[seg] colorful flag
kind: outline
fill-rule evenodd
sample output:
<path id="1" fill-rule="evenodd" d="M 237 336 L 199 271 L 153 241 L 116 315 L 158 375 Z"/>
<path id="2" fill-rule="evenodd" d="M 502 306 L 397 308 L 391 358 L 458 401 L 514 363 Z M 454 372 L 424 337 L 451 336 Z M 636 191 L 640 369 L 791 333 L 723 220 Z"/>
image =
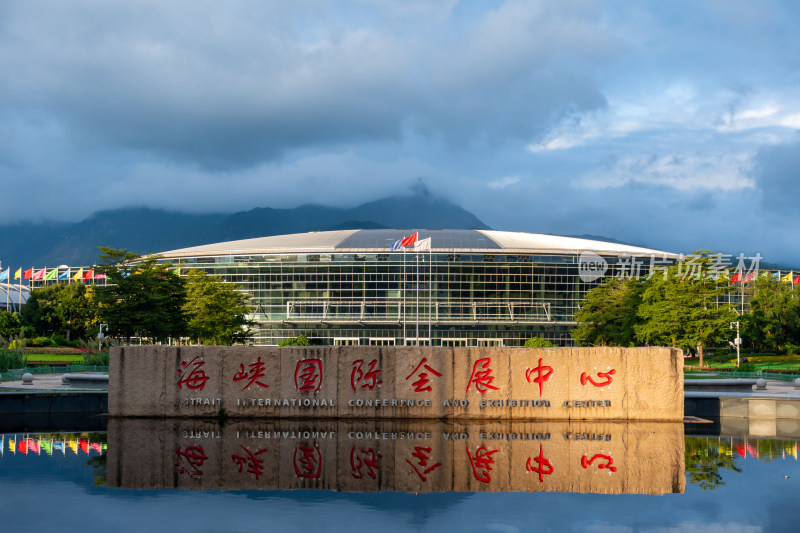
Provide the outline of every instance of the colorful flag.
<path id="1" fill-rule="evenodd" d="M 65 454 L 66 448 L 65 443 L 66 445 L 65 441 L 61 441 L 59 442 L 54 442 L 53 445 L 53 450 L 62 452 L 62 454 Z"/>
<path id="2" fill-rule="evenodd" d="M 65 280 L 69 278 L 70 276 L 70 268 L 66 268 L 68 269 L 62 273 L 58 275 L 58 280 Z"/>
<path id="3" fill-rule="evenodd" d="M 83 268 L 81 267 L 76 273 L 73 277 L 73 280 L 77 282 L 77 281 L 81 281 L 83 278 Z"/>
<path id="4" fill-rule="evenodd" d="M 391 251 L 396 251 L 400 249 L 402 247 L 401 244 L 402 239 L 398 239 L 391 244 L 391 248 L 390 246 Z"/>
<path id="5" fill-rule="evenodd" d="M 799 275 L 793 279 L 793 283 L 800 283 L 800 275 Z"/>
<path id="6" fill-rule="evenodd" d="M 416 232 L 408 237 L 404 237 L 401 241 L 400 246 L 403 247 L 414 245 L 417 241 L 418 237 L 418 232 Z"/>
<path id="7" fill-rule="evenodd" d="M 85 439 L 79 439 L 79 446 L 80 448 L 83 452 L 88 454 L 89 448 L 89 443 L 88 439 L 84 440 Z"/>
<path id="8" fill-rule="evenodd" d="M 414 244 L 414 248 L 416 252 L 417 251 L 431 250 L 431 237 L 429 237 L 418 241 Z"/>
<path id="9" fill-rule="evenodd" d="M 54 268 L 42 279 L 47 280 L 52 280 L 56 279 L 58 273 L 58 269 Z"/>
<path id="10" fill-rule="evenodd" d="M 102 453 L 102 443 L 98 442 L 92 442 L 94 443 L 90 443 L 90 449 L 95 451 L 98 453 Z"/>
<path id="11" fill-rule="evenodd" d="M 0 282 L 4 281 L 8 281 L 10 273 L 10 267 L 5 270 L 6 271 L 0 272 Z"/>
<path id="12" fill-rule="evenodd" d="M 77 456 L 78 452 L 78 440 L 76 439 L 70 439 L 67 444 L 67 445 Z"/>
<path id="13" fill-rule="evenodd" d="M 752 281 L 755 276 L 755 272 L 749 272 L 744 279 L 744 282 L 748 282 Z"/>
<path id="14" fill-rule="evenodd" d="M 28 280 L 33 276 L 34 270 L 35 269 L 31 268 L 29 269 L 24 271 L 23 274 L 23 278 L 24 280 Z"/>
<path id="15" fill-rule="evenodd" d="M 12 452 L 16 453 L 16 442 L 14 439 L 10 439 L 8 445 L 9 451 Z"/>
<path id="16" fill-rule="evenodd" d="M 15 273 L 14 279 L 20 279 L 22 270 L 20 267 Z"/>
<path id="17" fill-rule="evenodd" d="M 792 281 L 793 276 L 793 272 L 791 271 L 781 278 L 781 281 L 790 282 Z"/>
<path id="18" fill-rule="evenodd" d="M 52 440 L 46 440 L 40 439 L 38 442 L 40 447 L 42 451 L 49 455 L 52 455 Z"/>
<path id="19" fill-rule="evenodd" d="M 730 281 L 733 283 L 738 282 L 742 280 L 742 275 L 740 271 L 738 272 L 736 272 L 732 277 L 731 275 Z"/>
<path id="20" fill-rule="evenodd" d="M 87 281 L 94 278 L 94 271 L 92 268 L 85 273 L 83 277 L 84 281 Z"/>
<path id="21" fill-rule="evenodd" d="M 31 280 L 39 280 L 43 279 L 45 274 L 46 268 L 44 268 L 40 270 L 31 275 Z"/>
<path id="22" fill-rule="evenodd" d="M 95 279 L 106 279 L 106 274 L 99 274 L 95 276 Z"/>

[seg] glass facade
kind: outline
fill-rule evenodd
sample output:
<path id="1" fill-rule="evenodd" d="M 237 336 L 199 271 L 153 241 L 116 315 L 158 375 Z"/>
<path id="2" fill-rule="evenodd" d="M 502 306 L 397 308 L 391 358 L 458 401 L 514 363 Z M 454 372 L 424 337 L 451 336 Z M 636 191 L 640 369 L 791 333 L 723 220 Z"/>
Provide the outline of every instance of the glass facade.
<path id="1" fill-rule="evenodd" d="M 546 255 L 522 255 L 494 249 L 491 253 L 439 253 L 434 252 L 339 253 L 269 254 L 181 257 L 168 260 L 179 269 L 197 268 L 239 285 L 250 297 L 254 322 L 252 342 L 259 345 L 274 345 L 287 338 L 303 334 L 316 344 L 473 346 L 520 346 L 533 335 L 561 345 L 572 345 L 570 331 L 575 327 L 574 314 L 587 291 L 602 280 L 585 283 L 579 276 L 578 254 Z M 604 257 L 610 267 L 606 275 L 617 273 L 616 257 Z"/>

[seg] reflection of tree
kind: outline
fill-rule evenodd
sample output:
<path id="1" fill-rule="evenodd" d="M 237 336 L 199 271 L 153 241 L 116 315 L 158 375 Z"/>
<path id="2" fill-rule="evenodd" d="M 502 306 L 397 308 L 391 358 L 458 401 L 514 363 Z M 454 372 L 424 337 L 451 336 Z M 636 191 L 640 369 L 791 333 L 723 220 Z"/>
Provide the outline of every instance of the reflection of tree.
<path id="1" fill-rule="evenodd" d="M 101 455 L 90 458 L 85 465 L 93 469 L 92 475 L 94 479 L 93 485 L 99 487 L 105 486 L 106 482 L 107 453 L 104 451 Z"/>
<path id="2" fill-rule="evenodd" d="M 689 482 L 700 486 L 704 490 L 708 489 L 712 490 L 725 485 L 720 470 L 728 470 L 741 473 L 741 469 L 736 464 L 733 455 L 725 454 L 720 448 L 719 441 L 700 437 L 685 437 L 685 452 L 686 474 Z"/>

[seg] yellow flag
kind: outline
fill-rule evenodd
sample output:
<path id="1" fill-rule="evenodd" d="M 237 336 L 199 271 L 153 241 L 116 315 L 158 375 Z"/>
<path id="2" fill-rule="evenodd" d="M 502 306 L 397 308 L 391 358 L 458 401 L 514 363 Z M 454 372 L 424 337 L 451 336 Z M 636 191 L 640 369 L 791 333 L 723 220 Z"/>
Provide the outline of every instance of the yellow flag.
<path id="1" fill-rule="evenodd" d="M 22 271 L 20 267 L 15 273 L 14 278 L 16 280 L 21 278 L 21 273 Z"/>
<path id="2" fill-rule="evenodd" d="M 77 282 L 78 281 L 82 281 L 83 279 L 83 268 L 81 267 L 76 273 L 73 277 L 73 280 Z"/>
<path id="3" fill-rule="evenodd" d="M 792 281 L 793 277 L 793 272 L 790 272 L 781 278 L 781 281 L 790 282 Z"/>

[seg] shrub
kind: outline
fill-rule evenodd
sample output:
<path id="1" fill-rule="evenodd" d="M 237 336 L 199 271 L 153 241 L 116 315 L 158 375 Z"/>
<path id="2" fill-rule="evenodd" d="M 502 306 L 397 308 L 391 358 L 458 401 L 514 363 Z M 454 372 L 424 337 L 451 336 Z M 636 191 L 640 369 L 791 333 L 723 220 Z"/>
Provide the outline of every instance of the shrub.
<path id="1" fill-rule="evenodd" d="M 50 337 L 52 341 L 56 346 L 67 346 L 69 341 L 64 337 L 60 335 L 56 334 L 54 334 Z"/>
<path id="2" fill-rule="evenodd" d="M 83 356 L 83 364 L 87 366 L 109 366 L 109 352 L 101 352 L 99 353 L 85 353 Z"/>
<path id="3" fill-rule="evenodd" d="M 525 348 L 530 348 L 555 347 L 556 345 L 551 342 L 546 340 L 539 337 L 532 337 L 525 342 Z"/>
<path id="4" fill-rule="evenodd" d="M 758 367 L 754 363 L 750 362 L 745 362 L 747 363 L 741 363 L 738 368 L 737 371 L 742 372 L 755 373 L 758 371 Z"/>
<path id="5" fill-rule="evenodd" d="M 56 343 L 52 341 L 49 337 L 36 337 L 29 340 L 28 345 L 32 347 L 52 347 L 56 346 Z"/>
<path id="6" fill-rule="evenodd" d="M 288 338 L 284 340 L 279 343 L 279 347 L 288 346 L 310 346 L 310 343 L 308 339 L 305 335 L 300 335 L 293 338 Z"/>

